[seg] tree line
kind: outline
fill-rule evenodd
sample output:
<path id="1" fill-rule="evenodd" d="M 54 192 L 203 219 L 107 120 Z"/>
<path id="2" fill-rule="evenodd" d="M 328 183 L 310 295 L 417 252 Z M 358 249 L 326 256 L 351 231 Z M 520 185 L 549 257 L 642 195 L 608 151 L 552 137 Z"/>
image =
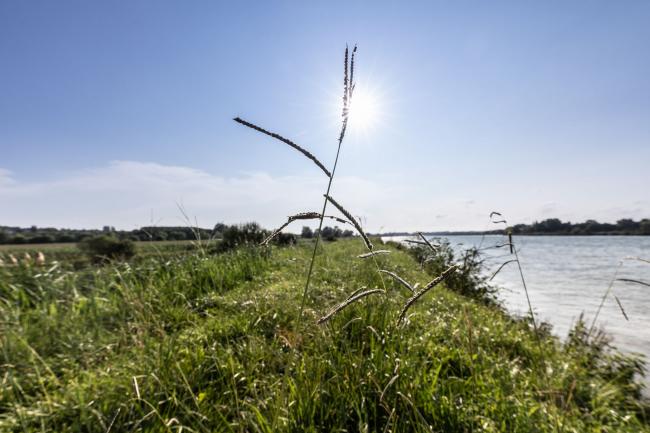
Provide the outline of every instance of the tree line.
<path id="1" fill-rule="evenodd" d="M 181 227 L 143 227 L 132 230 L 118 230 L 110 226 L 105 226 L 101 229 L 63 229 L 32 226 L 27 228 L 0 226 L 0 244 L 32 244 L 55 243 L 76 243 L 88 238 L 104 235 L 109 235 L 118 239 L 136 241 L 193 240 L 200 236 L 205 239 L 212 235 L 213 230 L 201 228 Z"/>
<path id="2" fill-rule="evenodd" d="M 551 218 L 529 224 L 517 224 L 506 228 L 514 234 L 533 235 L 650 235 L 650 219 L 645 218 L 638 221 L 631 219 L 621 219 L 614 223 L 601 223 L 592 219 L 579 223 L 564 222 L 556 218 Z M 502 234 L 504 229 L 494 229 L 496 230 L 478 231 L 446 231 L 424 232 L 422 234 L 429 235 L 444 236 L 449 235 L 471 235 L 494 234 Z M 418 234 L 414 232 L 386 232 L 375 235 L 382 236 L 413 236 Z"/>
<path id="3" fill-rule="evenodd" d="M 614 223 L 601 223 L 592 219 L 581 223 L 562 222 L 560 219 L 552 218 L 530 224 L 518 224 L 511 227 L 513 234 L 527 234 L 536 235 L 541 234 L 564 235 L 650 235 L 650 219 L 643 219 L 639 221 L 635 221 L 631 219 L 621 219 Z"/>
<path id="4" fill-rule="evenodd" d="M 65 229 L 32 226 L 27 228 L 0 226 L 0 244 L 35 244 L 58 243 L 78 243 L 88 239 L 103 236 L 109 236 L 120 240 L 139 241 L 177 241 L 203 239 L 221 239 L 228 230 L 239 226 L 230 226 L 223 223 L 217 223 L 212 229 L 180 226 L 159 227 L 155 226 L 143 227 L 132 230 L 117 230 L 111 226 L 105 226 L 101 229 Z M 322 237 L 327 240 L 333 240 L 337 238 L 353 236 L 353 232 L 349 230 L 342 230 L 338 227 L 331 227 L 327 226 L 322 228 Z M 306 238 L 313 238 L 318 231 L 306 226 L 302 228 L 301 237 Z"/>

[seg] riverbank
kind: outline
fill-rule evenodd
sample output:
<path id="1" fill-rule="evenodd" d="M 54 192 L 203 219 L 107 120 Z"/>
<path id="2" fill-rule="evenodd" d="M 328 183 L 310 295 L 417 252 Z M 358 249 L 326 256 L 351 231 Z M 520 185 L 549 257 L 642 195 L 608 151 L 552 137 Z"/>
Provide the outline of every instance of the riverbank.
<path id="1" fill-rule="evenodd" d="M 326 243 L 316 265 L 312 291 L 302 323 L 296 322 L 311 243 L 269 250 L 241 250 L 215 256 L 185 250 L 174 255 L 150 256 L 133 263 L 74 269 L 63 262 L 42 267 L 18 266 L 0 268 L 1 323 L 0 328 L 0 363 L 4 372 L 0 408 L 0 427 L 9 431 L 149 431 L 176 431 L 181 427 L 195 431 L 520 431 L 650 431 L 647 421 L 648 408 L 633 377 L 640 366 L 637 360 L 609 352 L 597 342 L 589 345 L 580 331 L 564 344 L 547 333 L 535 334 L 527 322 L 514 320 L 496 306 L 469 299 L 439 285 L 414 304 L 406 325 L 396 326 L 396 319 L 410 292 L 377 272 L 377 267 L 394 271 L 412 283 L 426 284 L 433 277 L 423 272 L 410 254 L 391 245 L 381 245 L 392 253 L 375 257 L 377 262 L 355 258 L 365 250 L 359 239 Z M 385 294 L 368 297 L 337 314 L 328 324 L 319 326 L 314 322 L 333 306 L 361 287 L 385 289 Z"/>

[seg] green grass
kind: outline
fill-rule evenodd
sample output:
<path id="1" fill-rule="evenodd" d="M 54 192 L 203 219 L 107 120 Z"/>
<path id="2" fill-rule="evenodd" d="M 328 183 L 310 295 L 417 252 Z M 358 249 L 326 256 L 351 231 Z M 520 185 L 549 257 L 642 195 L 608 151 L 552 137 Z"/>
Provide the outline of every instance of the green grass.
<path id="1" fill-rule="evenodd" d="M 78 252 L 77 243 L 55 243 L 33 244 L 0 244 L 0 253 L 7 254 L 21 254 L 25 252 L 34 253 L 40 251 L 45 254 L 50 253 L 71 252 Z M 160 249 L 178 249 L 179 247 L 196 245 L 196 241 L 187 241 L 135 241 L 136 246 L 139 251 L 150 251 Z M 204 241 L 203 244 L 208 244 L 208 241 Z"/>
<path id="2" fill-rule="evenodd" d="M 61 266 L 67 266 L 76 269 L 87 266 L 91 263 L 75 243 L 48 243 L 46 244 L 8 244 L 0 245 L 0 257 L 4 262 L 9 263 L 9 255 L 13 254 L 19 261 L 23 260 L 25 253 L 29 253 L 33 260 L 40 251 L 44 254 L 47 262 L 58 261 Z M 176 257 L 182 254 L 193 254 L 201 250 L 207 250 L 215 246 L 220 241 L 216 240 L 188 241 L 139 241 L 135 242 L 137 254 L 135 261 L 140 261 L 151 256 L 159 258 L 168 257 Z"/>
<path id="3" fill-rule="evenodd" d="M 150 254 L 131 263 L 73 270 L 63 265 L 48 268 L 0 267 L 0 431 L 121 431 L 274 432 L 282 431 L 545 432 L 650 432 L 645 416 L 648 412 L 633 376 L 640 362 L 585 342 L 579 331 L 565 346 L 547 335 L 535 336 L 526 322 L 514 320 L 494 306 L 485 306 L 441 287 L 432 290 L 413 307 L 408 325 L 396 328 L 396 317 L 409 292 L 386 278 L 387 296 L 369 297 L 341 312 L 325 326 L 316 326 L 316 319 L 359 287 L 383 287 L 373 261 L 353 258 L 365 250 L 359 239 L 326 243 L 318 256 L 305 316 L 299 329 L 295 326 L 312 243 L 267 251 L 244 249 L 212 257 L 186 251 L 162 255 Z M 432 278 L 421 270 L 410 255 L 390 245 L 391 255 L 376 257 L 381 267 L 396 271 L 411 282 L 425 283 Z"/>

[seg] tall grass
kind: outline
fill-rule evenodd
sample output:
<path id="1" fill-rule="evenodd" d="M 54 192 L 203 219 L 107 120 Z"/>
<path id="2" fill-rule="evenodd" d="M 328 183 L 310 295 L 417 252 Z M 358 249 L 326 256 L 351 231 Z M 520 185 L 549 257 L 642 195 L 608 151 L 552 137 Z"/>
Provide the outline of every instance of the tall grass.
<path id="1" fill-rule="evenodd" d="M 567 346 L 550 337 L 542 339 L 541 351 L 527 324 L 515 321 L 498 309 L 438 287 L 429 291 L 430 302 L 415 302 L 408 312 L 418 314 L 408 327 L 387 326 L 403 303 L 401 296 L 364 295 L 365 307 L 353 302 L 329 318 L 323 327 L 306 320 L 298 331 L 295 313 L 300 303 L 305 264 L 310 260 L 312 244 L 304 242 L 290 248 L 242 248 L 215 256 L 197 254 L 160 257 L 153 255 L 139 261 L 73 271 L 66 268 L 0 267 L 0 431 L 169 432 L 225 432 L 368 431 L 419 432 L 431 431 L 554 432 L 560 424 L 565 431 L 648 432 L 638 385 L 630 378 L 639 367 L 638 360 L 607 352 L 605 340 L 585 340 L 583 331 L 577 330 Z M 374 287 L 380 283 L 374 264 L 367 260 L 349 260 L 359 248 L 359 240 L 343 240 L 329 245 L 321 263 L 329 272 L 314 274 L 313 300 L 326 306 L 354 287 Z M 391 263 L 406 282 L 430 279 L 410 254 L 390 243 Z M 542 355 L 553 374 L 544 377 L 538 360 Z"/>

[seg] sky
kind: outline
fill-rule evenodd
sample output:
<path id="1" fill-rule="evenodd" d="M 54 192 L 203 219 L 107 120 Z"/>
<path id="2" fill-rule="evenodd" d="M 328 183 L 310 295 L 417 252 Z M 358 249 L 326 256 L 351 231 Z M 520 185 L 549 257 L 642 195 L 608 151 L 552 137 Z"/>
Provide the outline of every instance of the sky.
<path id="1" fill-rule="evenodd" d="M 231 121 L 236 115 L 294 140 L 331 167 L 337 150 L 344 46 L 358 44 L 355 103 L 331 193 L 371 231 L 486 229 L 490 211 L 499 211 L 513 224 L 555 217 L 571 221 L 650 218 L 650 1 L 379 2 L 317 2 L 19 1 L 0 1 L 0 225 L 91 228 L 109 225 L 126 230 L 146 225 L 186 225 L 184 213 L 199 226 L 256 221 L 269 228 L 280 225 L 289 214 L 320 209 L 327 179 L 316 166 L 288 146 Z"/>

